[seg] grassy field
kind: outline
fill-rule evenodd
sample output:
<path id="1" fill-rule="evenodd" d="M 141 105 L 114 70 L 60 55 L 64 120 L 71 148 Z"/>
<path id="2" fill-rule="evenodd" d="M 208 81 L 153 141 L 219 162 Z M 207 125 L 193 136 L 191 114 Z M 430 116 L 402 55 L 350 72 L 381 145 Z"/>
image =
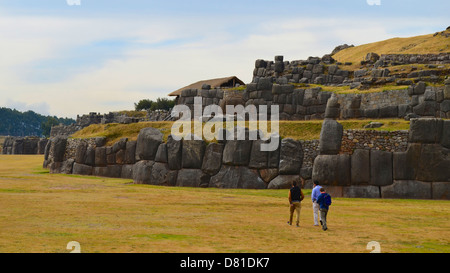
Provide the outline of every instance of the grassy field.
<path id="1" fill-rule="evenodd" d="M 174 122 L 142 122 L 131 124 L 93 124 L 75 133 L 72 137 L 75 138 L 87 138 L 103 136 L 107 138 L 108 145 L 113 144 L 121 138 L 126 137 L 130 140 L 136 140 L 140 130 L 147 127 L 152 127 L 160 129 L 164 136 L 164 141 L 166 141 L 168 136 L 171 134 L 171 128 Z M 314 120 L 310 121 L 279 121 L 279 132 L 282 138 L 290 138 L 298 140 L 306 140 L 319 139 L 321 128 L 323 121 L 321 120 Z M 363 127 L 371 122 L 381 122 L 385 124 L 384 126 L 372 130 L 383 130 L 387 131 L 400 130 L 409 130 L 409 122 L 401 119 L 386 119 L 372 120 L 368 119 L 364 120 L 354 119 L 349 120 L 340 120 L 339 122 L 343 125 L 344 129 L 363 129 Z M 248 120 L 245 125 L 248 127 Z M 223 125 L 224 129 L 227 126 Z M 270 123 L 269 125 L 269 132 L 270 130 Z"/>
<path id="2" fill-rule="evenodd" d="M 306 198 L 302 205 L 300 228 L 286 225 L 288 215 L 287 190 L 256 190 L 179 188 L 132 184 L 132 180 L 127 180 L 69 175 L 51 175 L 42 166 L 43 156 L 2 156 L 0 158 L 0 252 L 24 252 L 67 253 L 66 245 L 72 240 L 80 243 L 82 252 L 94 253 L 129 252 L 184 252 L 189 253 L 200 252 L 227 253 L 232 252 L 271 253 L 346 252 L 367 253 L 366 245 L 371 241 L 380 242 L 381 252 L 450 252 L 450 205 L 449 201 L 425 200 L 394 200 L 334 198 L 329 214 L 329 230 L 325 232 L 314 226 L 309 190 L 305 190 Z"/>

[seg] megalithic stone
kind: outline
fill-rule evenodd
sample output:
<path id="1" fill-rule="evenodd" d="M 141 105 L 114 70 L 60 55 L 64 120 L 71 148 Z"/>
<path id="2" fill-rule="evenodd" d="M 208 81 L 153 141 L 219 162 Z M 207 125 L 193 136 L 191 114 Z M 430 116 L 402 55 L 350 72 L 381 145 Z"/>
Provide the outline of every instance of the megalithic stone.
<path id="1" fill-rule="evenodd" d="M 325 119 L 323 123 L 320 135 L 319 152 L 321 154 L 328 154 L 330 155 L 339 153 L 341 146 L 342 139 L 343 133 L 343 126 L 335 120 L 331 119 Z"/>

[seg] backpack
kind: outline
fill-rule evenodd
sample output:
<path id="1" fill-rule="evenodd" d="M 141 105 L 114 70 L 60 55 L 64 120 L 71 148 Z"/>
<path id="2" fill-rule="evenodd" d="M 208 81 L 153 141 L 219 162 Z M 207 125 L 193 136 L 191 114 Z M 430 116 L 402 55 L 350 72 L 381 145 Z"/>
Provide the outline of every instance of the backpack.
<path id="1" fill-rule="evenodd" d="M 331 205 L 332 201 L 331 200 L 331 196 L 328 194 L 325 195 L 325 200 L 324 200 L 326 205 L 328 206 Z"/>

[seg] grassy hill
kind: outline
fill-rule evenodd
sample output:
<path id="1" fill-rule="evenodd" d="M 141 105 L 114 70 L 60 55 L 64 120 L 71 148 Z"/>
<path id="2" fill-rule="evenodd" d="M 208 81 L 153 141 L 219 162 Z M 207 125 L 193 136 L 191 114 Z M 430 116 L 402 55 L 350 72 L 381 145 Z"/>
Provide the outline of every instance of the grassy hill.
<path id="1" fill-rule="evenodd" d="M 450 34 L 450 29 L 442 32 L 445 35 L 437 34 L 430 34 L 404 38 L 394 38 L 382 41 L 351 47 L 340 51 L 333 56 L 334 59 L 341 63 L 349 62 L 353 63 L 353 66 L 359 66 L 360 62 L 365 59 L 367 53 L 373 52 L 379 54 L 434 54 L 450 52 L 450 37 L 446 37 L 445 34 Z"/>

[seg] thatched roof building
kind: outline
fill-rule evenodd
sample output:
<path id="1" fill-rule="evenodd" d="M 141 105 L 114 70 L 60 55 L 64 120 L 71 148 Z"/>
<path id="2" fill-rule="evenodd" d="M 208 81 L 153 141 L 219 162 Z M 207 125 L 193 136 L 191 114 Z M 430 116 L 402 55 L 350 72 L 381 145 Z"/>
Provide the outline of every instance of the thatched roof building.
<path id="1" fill-rule="evenodd" d="M 202 86 L 206 84 L 211 86 L 211 88 L 222 88 L 226 87 L 230 88 L 236 86 L 236 84 L 245 85 L 245 83 L 235 76 L 231 76 L 229 77 L 212 79 L 200 81 L 197 82 L 179 89 L 169 94 L 169 96 L 180 96 L 182 91 L 182 90 L 189 89 L 202 89 Z"/>

